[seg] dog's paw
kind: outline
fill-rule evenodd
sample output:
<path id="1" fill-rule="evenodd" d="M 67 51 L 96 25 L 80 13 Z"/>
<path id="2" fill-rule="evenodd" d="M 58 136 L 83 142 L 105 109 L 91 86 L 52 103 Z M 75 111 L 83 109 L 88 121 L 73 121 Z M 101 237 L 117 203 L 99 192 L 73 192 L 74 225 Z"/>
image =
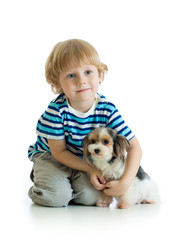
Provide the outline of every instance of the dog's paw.
<path id="1" fill-rule="evenodd" d="M 104 199 L 106 200 L 101 199 L 99 200 L 98 200 L 96 205 L 98 206 L 96 207 L 109 207 L 110 203 L 111 205 L 112 200 L 110 199 Z"/>
<path id="2" fill-rule="evenodd" d="M 155 204 L 155 202 L 154 201 L 150 201 L 144 200 L 140 203 L 143 204 Z"/>
<path id="3" fill-rule="evenodd" d="M 130 207 L 131 206 L 130 203 L 126 202 L 120 202 L 117 204 L 117 208 L 122 209 L 126 209 Z"/>
<path id="4" fill-rule="evenodd" d="M 96 205 L 98 206 L 96 207 L 109 207 L 109 206 L 111 202 L 108 202 L 99 200 Z"/>

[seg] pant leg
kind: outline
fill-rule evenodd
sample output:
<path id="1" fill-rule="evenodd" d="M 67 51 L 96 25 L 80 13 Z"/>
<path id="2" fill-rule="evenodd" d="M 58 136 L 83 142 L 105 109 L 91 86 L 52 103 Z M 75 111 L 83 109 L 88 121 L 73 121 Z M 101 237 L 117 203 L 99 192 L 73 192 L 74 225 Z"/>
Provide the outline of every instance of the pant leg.
<path id="1" fill-rule="evenodd" d="M 29 190 L 28 194 L 34 203 L 45 206 L 60 207 L 67 206 L 69 202 L 73 199 L 73 191 L 69 179 L 71 175 L 72 170 L 57 162 L 53 158 L 51 154 L 47 152 L 38 156 L 34 159 L 33 172 L 33 178 L 34 184 Z"/>
<path id="2" fill-rule="evenodd" d="M 89 177 L 87 173 L 85 172 L 78 171 L 74 171 L 72 174 L 71 179 L 71 184 L 74 191 L 74 195 L 73 202 L 79 204 L 92 206 L 95 205 L 98 200 L 100 193 L 100 191 L 96 190 L 89 180 Z"/>

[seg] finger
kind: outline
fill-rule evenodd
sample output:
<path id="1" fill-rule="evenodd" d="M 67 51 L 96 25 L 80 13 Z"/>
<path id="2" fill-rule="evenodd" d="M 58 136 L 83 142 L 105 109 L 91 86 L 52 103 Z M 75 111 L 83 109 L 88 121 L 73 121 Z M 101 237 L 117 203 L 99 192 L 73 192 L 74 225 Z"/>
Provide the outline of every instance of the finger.
<path id="1" fill-rule="evenodd" d="M 108 188 L 112 187 L 111 186 L 111 183 L 109 182 L 107 182 L 105 186 Z"/>
<path id="2" fill-rule="evenodd" d="M 101 185 L 105 185 L 106 183 L 106 181 L 105 180 L 101 180 L 99 177 L 98 180 Z"/>
<path id="3" fill-rule="evenodd" d="M 105 178 L 101 175 L 102 176 L 98 176 L 98 181 L 102 184 L 106 184 L 106 182 Z"/>
<path id="4" fill-rule="evenodd" d="M 103 185 L 98 185 L 94 187 L 98 190 L 101 190 L 105 189 L 105 186 Z"/>
<path id="5" fill-rule="evenodd" d="M 99 181 L 98 177 L 97 180 L 94 184 L 96 189 L 99 190 L 101 190 L 105 188 L 105 184 L 103 184 Z"/>

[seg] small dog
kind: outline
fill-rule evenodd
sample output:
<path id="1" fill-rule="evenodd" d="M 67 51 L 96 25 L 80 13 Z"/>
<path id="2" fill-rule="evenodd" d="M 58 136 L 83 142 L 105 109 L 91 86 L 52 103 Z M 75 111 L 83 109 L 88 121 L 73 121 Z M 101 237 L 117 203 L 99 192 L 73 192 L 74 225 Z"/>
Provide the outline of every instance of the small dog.
<path id="1" fill-rule="evenodd" d="M 128 153 L 129 145 L 130 145 L 127 139 L 123 136 L 118 134 L 113 130 L 109 128 L 96 128 L 84 138 L 82 142 L 82 145 L 84 149 L 84 157 L 87 162 L 92 165 L 100 169 L 104 177 L 107 182 L 120 179 L 123 174 L 125 166 L 126 157 Z M 133 182 L 126 193 L 120 197 L 116 197 L 117 201 L 117 208 L 127 208 L 134 204 L 144 203 L 148 204 L 158 202 L 159 196 L 157 186 L 152 180 L 146 172 L 140 166 L 134 181 Z M 108 207 L 114 198 L 106 195 L 101 191 L 100 199 L 96 202 L 98 207 Z"/>

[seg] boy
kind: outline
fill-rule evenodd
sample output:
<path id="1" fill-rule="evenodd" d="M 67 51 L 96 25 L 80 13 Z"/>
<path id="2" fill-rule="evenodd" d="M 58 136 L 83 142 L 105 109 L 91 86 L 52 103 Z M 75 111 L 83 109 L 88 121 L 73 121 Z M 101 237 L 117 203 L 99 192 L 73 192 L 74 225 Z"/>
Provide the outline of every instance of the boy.
<path id="1" fill-rule="evenodd" d="M 82 40 L 72 39 L 57 44 L 53 49 L 47 60 L 45 69 L 47 82 L 51 85 L 53 90 L 60 95 L 50 103 L 48 107 L 39 120 L 37 126 L 37 140 L 35 144 L 30 146 L 28 151 L 29 159 L 34 162 L 31 178 L 35 184 L 29 189 L 29 197 L 36 203 L 45 206 L 59 207 L 66 206 L 71 202 L 86 205 L 95 205 L 97 201 L 100 189 L 110 196 L 119 196 L 123 194 L 133 181 L 135 177 L 140 164 L 142 153 L 139 143 L 129 127 L 127 126 L 113 103 L 107 101 L 105 97 L 97 93 L 100 83 L 103 81 L 107 66 L 101 62 L 97 53 L 93 46 Z M 101 173 L 98 169 L 92 167 L 82 160 L 83 156 L 81 141 L 88 133 L 98 127 L 108 127 L 116 130 L 118 134 L 122 134 L 129 140 L 130 144 L 129 154 L 127 155 L 126 168 L 125 172 L 121 179 L 117 181 L 106 182 Z"/>

